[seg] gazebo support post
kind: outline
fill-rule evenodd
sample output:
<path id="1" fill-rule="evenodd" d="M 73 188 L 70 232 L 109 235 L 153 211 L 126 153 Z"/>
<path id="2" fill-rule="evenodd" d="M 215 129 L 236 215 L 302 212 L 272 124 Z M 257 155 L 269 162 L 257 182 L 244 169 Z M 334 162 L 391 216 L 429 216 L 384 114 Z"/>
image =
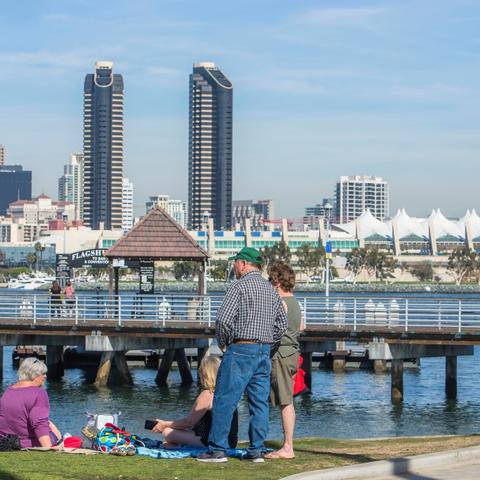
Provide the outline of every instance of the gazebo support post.
<path id="1" fill-rule="evenodd" d="M 181 377 L 181 383 L 184 385 L 189 385 L 193 383 L 193 379 L 190 368 L 190 365 L 186 357 L 185 350 L 184 348 L 180 348 L 175 350 L 175 359 L 177 363 Z"/>
<path id="2" fill-rule="evenodd" d="M 162 358 L 158 372 L 156 376 L 155 381 L 158 385 L 166 385 L 169 372 L 172 364 L 175 357 L 175 349 L 165 349 Z"/>
<path id="3" fill-rule="evenodd" d="M 113 267 L 114 273 L 114 290 L 115 298 L 118 298 L 119 292 L 119 267 Z"/>
<path id="4" fill-rule="evenodd" d="M 113 258 L 110 257 L 109 260 L 108 268 L 109 280 L 109 292 L 110 298 L 112 297 L 113 293 Z"/>
<path id="5" fill-rule="evenodd" d="M 206 295 L 207 291 L 206 275 L 207 271 L 207 264 L 206 260 L 202 260 L 200 263 L 198 273 L 198 287 L 197 291 L 198 295 Z"/>

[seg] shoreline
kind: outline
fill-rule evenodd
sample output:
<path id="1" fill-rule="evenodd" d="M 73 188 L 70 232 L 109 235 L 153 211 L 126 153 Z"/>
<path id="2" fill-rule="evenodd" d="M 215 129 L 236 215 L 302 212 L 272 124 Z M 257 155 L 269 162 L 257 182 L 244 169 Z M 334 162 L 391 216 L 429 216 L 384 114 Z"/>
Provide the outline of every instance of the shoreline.
<path id="1" fill-rule="evenodd" d="M 474 284 L 467 284 L 459 285 L 449 284 L 417 283 L 395 283 L 389 284 L 369 283 L 359 283 L 355 284 L 347 283 L 332 283 L 329 290 L 333 293 L 404 293 L 408 294 L 412 293 L 425 294 L 480 294 L 480 285 Z M 161 282 L 157 281 L 155 284 L 155 293 L 173 292 L 182 293 L 191 293 L 197 291 L 197 282 L 192 281 L 176 282 Z M 298 293 L 325 293 L 325 285 L 317 283 L 302 283 L 297 285 L 294 291 Z M 225 292 L 230 284 L 226 282 L 207 282 L 207 292 Z M 76 291 L 95 291 L 98 286 L 103 290 L 108 290 L 108 282 L 100 282 L 89 285 L 76 285 Z M 138 282 L 120 282 L 120 291 L 138 291 Z M 48 291 L 49 285 L 46 285 L 31 291 Z M 6 288 L 6 284 L 0 284 L 0 288 Z M 11 289 L 12 292 L 22 290 Z"/>

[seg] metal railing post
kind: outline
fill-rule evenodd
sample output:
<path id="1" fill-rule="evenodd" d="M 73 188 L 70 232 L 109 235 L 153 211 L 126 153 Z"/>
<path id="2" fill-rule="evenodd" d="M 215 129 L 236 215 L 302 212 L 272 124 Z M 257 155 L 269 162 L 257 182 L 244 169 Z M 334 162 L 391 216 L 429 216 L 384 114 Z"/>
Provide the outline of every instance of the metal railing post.
<path id="1" fill-rule="evenodd" d="M 408 331 L 409 312 L 409 302 L 407 298 L 405 301 L 405 331 Z"/>
<path id="2" fill-rule="evenodd" d="M 118 317 L 118 325 L 121 326 L 122 324 L 122 316 L 121 312 L 122 306 L 121 296 L 119 295 L 117 298 Z"/>
<path id="3" fill-rule="evenodd" d="M 34 295 L 33 302 L 33 324 L 36 325 L 37 319 L 37 297 L 38 296 Z"/>
<path id="4" fill-rule="evenodd" d="M 353 319 L 353 323 L 354 331 L 358 330 L 357 329 L 357 300 L 355 297 L 354 302 Z"/>
<path id="5" fill-rule="evenodd" d="M 462 329 L 462 303 L 460 299 L 458 302 L 458 332 L 461 333 Z"/>
<path id="6" fill-rule="evenodd" d="M 208 325 L 210 328 L 211 324 L 211 298 L 209 295 L 208 300 Z"/>
<path id="7" fill-rule="evenodd" d="M 75 325 L 78 325 L 78 298 L 79 297 L 75 296 Z"/>
<path id="8" fill-rule="evenodd" d="M 164 296 L 162 299 L 162 326 L 165 327 L 166 321 L 166 302 Z"/>
<path id="9" fill-rule="evenodd" d="M 305 296 L 303 299 L 303 308 L 304 322 L 304 326 L 306 329 L 307 321 L 307 299 Z"/>

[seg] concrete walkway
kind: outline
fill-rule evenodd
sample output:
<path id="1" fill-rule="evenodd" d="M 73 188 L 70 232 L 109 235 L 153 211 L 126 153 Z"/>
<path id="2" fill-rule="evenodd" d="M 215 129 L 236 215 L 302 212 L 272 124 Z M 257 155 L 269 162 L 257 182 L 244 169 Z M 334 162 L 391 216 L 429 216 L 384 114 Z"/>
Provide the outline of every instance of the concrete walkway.
<path id="1" fill-rule="evenodd" d="M 347 467 L 336 468 L 300 473 L 286 477 L 282 480 L 357 480 L 363 479 L 374 480 L 392 480 L 396 479 L 411 480 L 467 480 L 480 478 L 480 445 L 467 448 L 392 459 L 347 466 Z"/>
<path id="2" fill-rule="evenodd" d="M 451 480 L 476 480 L 480 478 L 480 459 L 447 466 L 420 470 L 415 473 L 405 473 L 393 476 L 371 477 L 371 480 Z"/>

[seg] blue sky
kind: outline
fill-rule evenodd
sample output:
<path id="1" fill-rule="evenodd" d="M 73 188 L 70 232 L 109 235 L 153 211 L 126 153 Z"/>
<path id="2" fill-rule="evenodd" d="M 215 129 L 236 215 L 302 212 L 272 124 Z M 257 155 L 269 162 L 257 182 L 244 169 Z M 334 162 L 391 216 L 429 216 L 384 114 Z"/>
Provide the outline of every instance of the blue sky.
<path id="1" fill-rule="evenodd" d="M 6 145 L 9 163 L 21 163 L 34 171 L 34 192 L 56 196 L 58 178 L 70 153 L 82 149 L 82 102 L 84 74 L 91 72 L 96 60 L 112 60 L 125 82 L 125 173 L 134 182 L 137 213 L 141 213 L 148 194 L 164 193 L 186 200 L 188 139 L 188 76 L 195 61 L 215 61 L 234 84 L 234 199 L 274 198 L 277 216 L 301 217 L 304 207 L 331 195 L 339 175 L 363 174 L 384 176 L 391 185 L 391 213 L 403 206 L 412 215 L 425 215 L 439 207 L 448 216 L 462 215 L 467 208 L 480 208 L 477 192 L 480 151 L 480 2 L 475 0 L 373 1 L 240 0 L 233 2 L 206 0 L 102 0 L 29 0 L 3 3 L 0 15 L 0 142 Z"/>

